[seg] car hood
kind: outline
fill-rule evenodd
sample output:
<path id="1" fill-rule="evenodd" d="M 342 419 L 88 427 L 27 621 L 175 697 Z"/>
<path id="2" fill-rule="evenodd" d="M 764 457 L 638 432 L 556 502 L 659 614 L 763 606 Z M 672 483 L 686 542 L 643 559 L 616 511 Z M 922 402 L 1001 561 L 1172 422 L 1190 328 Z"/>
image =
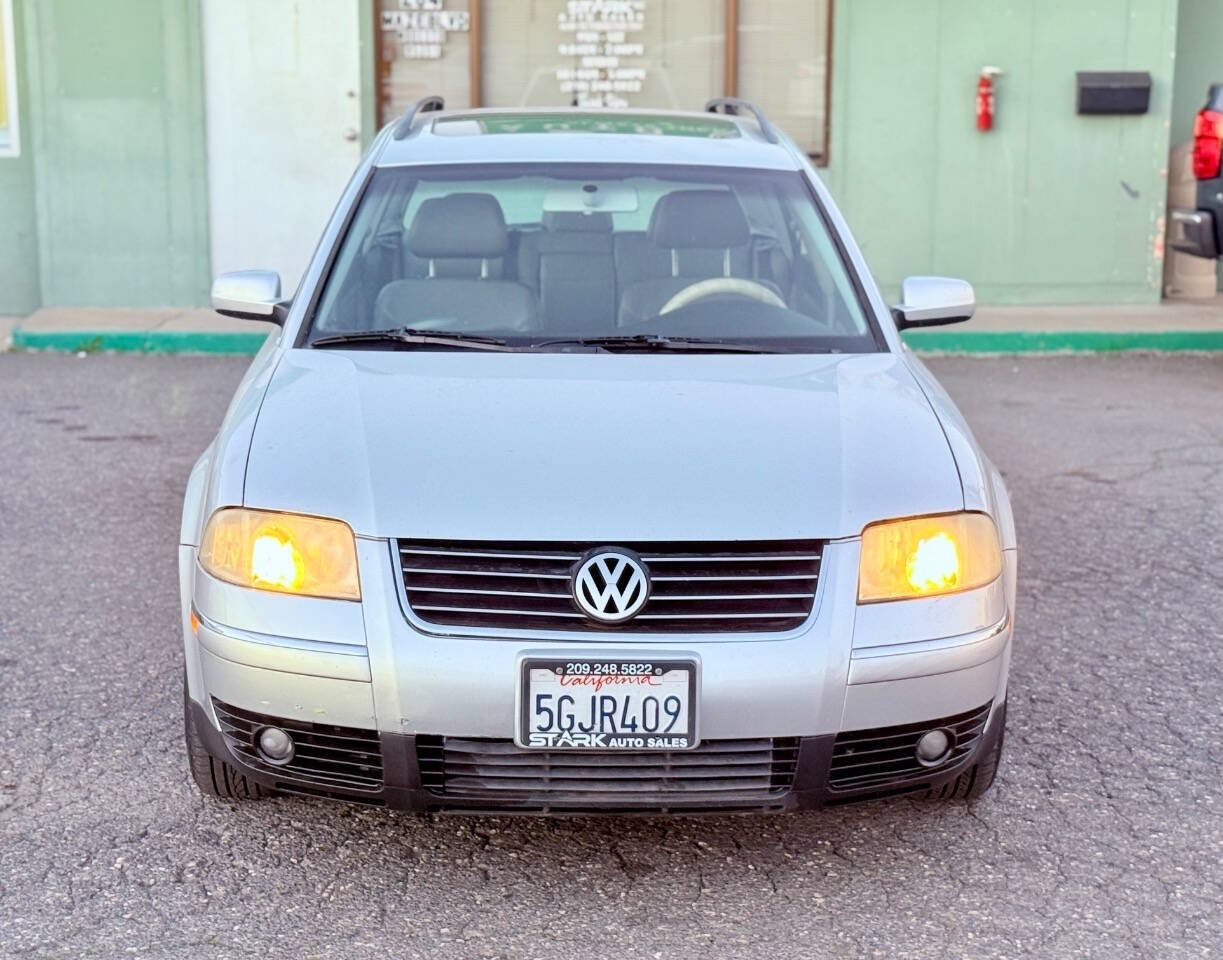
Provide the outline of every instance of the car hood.
<path id="1" fill-rule="evenodd" d="M 367 536 L 489 540 L 575 540 L 589 542 L 827 538 L 854 536 L 875 519 L 959 510 L 964 502 L 957 469 L 937 416 L 898 355 L 664 355 L 342 351 L 296 349 L 286 352 L 271 381 L 253 434 L 243 495 L 246 505 L 342 518 Z"/>

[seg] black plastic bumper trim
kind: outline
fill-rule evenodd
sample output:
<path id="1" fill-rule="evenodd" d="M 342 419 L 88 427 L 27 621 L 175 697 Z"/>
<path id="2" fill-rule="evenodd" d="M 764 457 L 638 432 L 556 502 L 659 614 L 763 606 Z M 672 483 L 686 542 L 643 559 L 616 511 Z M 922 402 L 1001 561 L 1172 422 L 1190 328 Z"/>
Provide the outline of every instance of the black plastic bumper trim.
<path id="1" fill-rule="evenodd" d="M 270 791 L 386 807 L 411 812 L 444 812 L 482 814 L 535 814 L 597 816 L 608 815 L 722 815 L 744 813 L 783 813 L 934 790 L 956 778 L 991 746 L 1000 711 L 993 709 L 986 730 L 974 751 L 946 768 L 942 768 L 919 780 L 907 781 L 900 787 L 881 786 L 854 791 L 828 790 L 828 778 L 835 735 L 800 738 L 794 787 L 745 806 L 742 800 L 731 796 L 720 798 L 703 797 L 690 803 L 672 802 L 661 805 L 640 799 L 623 801 L 615 806 L 567 803 L 551 797 L 497 802 L 494 806 L 480 798 L 456 798 L 434 795 L 422 789 L 414 736 L 380 733 L 384 768 L 384 785 L 381 791 L 349 791 L 339 788 L 320 790 L 318 785 L 275 776 L 251 766 L 233 753 L 200 704 L 192 700 L 189 707 L 195 714 L 196 728 L 209 752 Z"/>
<path id="2" fill-rule="evenodd" d="M 1219 257 L 1218 235 L 1213 214 L 1207 210 L 1193 210 L 1177 208 L 1169 211 L 1169 230 L 1171 246 L 1176 250 L 1201 258 L 1214 259 Z"/>

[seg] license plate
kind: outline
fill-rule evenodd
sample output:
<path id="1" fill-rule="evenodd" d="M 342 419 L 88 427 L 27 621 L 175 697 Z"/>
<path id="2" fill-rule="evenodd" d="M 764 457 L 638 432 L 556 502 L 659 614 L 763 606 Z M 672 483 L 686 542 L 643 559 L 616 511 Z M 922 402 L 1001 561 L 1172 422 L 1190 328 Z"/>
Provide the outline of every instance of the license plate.
<path id="1" fill-rule="evenodd" d="M 525 748 L 579 750 L 684 750 L 696 747 L 696 666 L 692 660 L 646 660 L 567 658 L 527 659 L 523 662 L 518 744 Z"/>

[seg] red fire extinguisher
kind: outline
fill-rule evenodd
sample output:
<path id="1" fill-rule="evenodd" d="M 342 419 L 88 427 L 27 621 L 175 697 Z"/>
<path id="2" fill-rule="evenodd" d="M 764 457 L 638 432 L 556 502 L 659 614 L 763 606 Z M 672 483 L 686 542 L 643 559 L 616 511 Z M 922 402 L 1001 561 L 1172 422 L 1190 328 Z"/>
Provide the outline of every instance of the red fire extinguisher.
<path id="1" fill-rule="evenodd" d="M 998 76 L 1003 72 L 999 67 L 987 66 L 982 69 L 978 79 L 976 99 L 976 124 L 978 130 L 983 132 L 992 131 L 994 123 L 995 103 L 994 78 Z"/>

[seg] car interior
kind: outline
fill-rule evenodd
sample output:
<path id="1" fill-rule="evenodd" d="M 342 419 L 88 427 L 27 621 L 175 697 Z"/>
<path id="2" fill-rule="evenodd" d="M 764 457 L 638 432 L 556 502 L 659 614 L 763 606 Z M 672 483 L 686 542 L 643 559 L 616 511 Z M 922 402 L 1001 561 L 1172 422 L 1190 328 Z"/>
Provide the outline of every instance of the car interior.
<path id="1" fill-rule="evenodd" d="M 317 328 L 328 331 L 396 329 L 578 337 L 656 332 L 651 324 L 669 313 L 679 322 L 699 304 L 732 300 L 740 309 L 725 314 L 724 329 L 710 331 L 707 315 L 700 332 L 745 335 L 741 322 L 748 305 L 786 317 L 777 334 L 860 334 L 866 329 L 818 257 L 810 256 L 802 233 L 781 214 L 779 203 L 755 203 L 759 216 L 750 219 L 741 195 L 728 187 L 687 186 L 661 191 L 648 210 L 546 209 L 537 195 L 533 201 L 536 220 L 508 223 L 501 201 L 492 193 L 462 189 L 410 201 L 391 192 L 376 202 L 386 206 L 365 231 L 356 254 L 340 265 L 340 288 L 324 301 Z M 643 229 L 635 227 L 647 215 Z"/>

